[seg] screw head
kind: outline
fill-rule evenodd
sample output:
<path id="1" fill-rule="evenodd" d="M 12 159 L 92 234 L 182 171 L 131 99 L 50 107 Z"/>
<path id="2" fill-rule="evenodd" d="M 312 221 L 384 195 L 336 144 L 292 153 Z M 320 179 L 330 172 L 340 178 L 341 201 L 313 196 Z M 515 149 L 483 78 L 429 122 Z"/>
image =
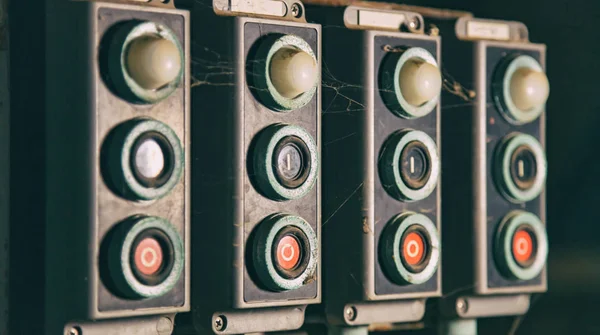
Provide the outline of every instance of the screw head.
<path id="1" fill-rule="evenodd" d="M 226 326 L 226 320 L 225 316 L 221 315 L 222 316 L 217 316 L 214 320 L 214 326 L 215 330 L 220 331 L 221 331 L 225 330 Z"/>
<path id="2" fill-rule="evenodd" d="M 418 30 L 420 27 L 420 22 L 418 17 L 414 17 L 409 21 L 408 25 L 411 31 L 412 30 Z"/>
<path id="3" fill-rule="evenodd" d="M 462 313 L 466 313 L 468 310 L 468 305 L 467 301 L 461 298 L 456 300 L 456 305 L 457 311 L 461 312 Z"/>
<path id="4" fill-rule="evenodd" d="M 345 310 L 345 315 L 347 320 L 349 321 L 353 321 L 356 319 L 356 315 L 357 313 L 356 308 L 352 306 L 348 306 Z"/>
<path id="5" fill-rule="evenodd" d="M 292 14 L 295 18 L 299 18 L 302 14 L 302 10 L 299 4 L 298 3 L 294 3 L 291 7 L 291 10 Z"/>

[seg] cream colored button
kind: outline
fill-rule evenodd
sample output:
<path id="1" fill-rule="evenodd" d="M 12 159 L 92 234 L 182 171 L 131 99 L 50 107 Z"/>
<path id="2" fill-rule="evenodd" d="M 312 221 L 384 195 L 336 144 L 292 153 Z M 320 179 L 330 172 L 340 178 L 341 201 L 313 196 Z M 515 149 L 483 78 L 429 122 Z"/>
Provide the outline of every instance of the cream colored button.
<path id="1" fill-rule="evenodd" d="M 149 179 L 158 177 L 163 170 L 165 163 L 165 159 L 162 148 L 160 146 L 155 140 L 146 140 L 140 145 L 135 154 L 135 162 L 137 170 L 141 173 L 142 176 Z"/>
<path id="2" fill-rule="evenodd" d="M 513 75 L 510 81 L 510 94 L 513 101 L 517 108 L 523 111 L 527 111 L 544 104 L 548 98 L 549 92 L 549 83 L 545 73 L 529 68 L 519 68 Z"/>
<path id="3" fill-rule="evenodd" d="M 442 81 L 440 72 L 437 66 L 418 59 L 411 59 L 405 63 L 400 71 L 399 85 L 402 95 L 407 102 L 414 106 L 420 106 L 436 97 L 440 94 L 441 90 Z"/>
<path id="4" fill-rule="evenodd" d="M 180 51 L 174 43 L 166 39 L 155 36 L 143 36 L 133 41 L 130 46 L 127 57 L 127 68 L 128 72 L 138 85 L 145 89 L 151 90 L 160 88 L 176 80 L 181 70 L 181 58 Z"/>
<path id="5" fill-rule="evenodd" d="M 315 59 L 309 54 L 300 50 L 289 48 L 285 48 L 276 52 L 271 59 L 269 75 L 272 83 L 279 94 L 288 99 L 293 99 L 311 89 L 316 83 L 318 76 L 318 71 Z"/>

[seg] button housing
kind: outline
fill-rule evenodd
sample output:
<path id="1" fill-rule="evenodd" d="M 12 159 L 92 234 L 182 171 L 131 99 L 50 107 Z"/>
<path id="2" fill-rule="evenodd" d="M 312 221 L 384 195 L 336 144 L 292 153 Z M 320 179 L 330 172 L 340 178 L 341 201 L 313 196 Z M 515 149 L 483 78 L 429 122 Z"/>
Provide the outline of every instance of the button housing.
<path id="1" fill-rule="evenodd" d="M 502 137 L 514 131 L 520 132 L 534 137 L 545 150 L 545 140 L 543 136 L 543 129 L 545 122 L 545 112 L 531 122 L 520 125 L 515 125 L 507 121 L 501 111 L 492 103 L 486 108 L 485 121 L 485 135 L 492 140 L 485 143 L 486 161 L 486 193 L 481 195 L 486 198 L 487 207 L 486 212 L 487 217 L 492 219 L 487 221 L 487 244 L 492 247 L 495 232 L 500 221 L 509 211 L 518 209 L 533 213 L 545 223 L 545 191 L 533 199 L 522 204 L 515 204 L 505 199 L 496 187 L 492 170 L 494 159 L 494 153 Z M 499 69 L 505 58 L 514 55 L 526 55 L 531 57 L 544 67 L 544 47 L 539 45 L 507 46 L 490 42 L 482 43 L 481 47 L 485 50 L 480 56 L 485 57 L 485 70 L 487 82 L 493 82 L 495 72 Z M 487 255 L 487 285 L 491 290 L 508 288 L 527 287 L 534 290 L 545 286 L 545 270 L 535 277 L 529 280 L 512 280 L 504 278 L 494 263 L 493 248 L 489 247 Z M 489 98 L 493 100 L 494 83 L 488 92 Z"/>
<path id="2" fill-rule="evenodd" d="M 183 65 L 183 77 L 180 83 L 169 96 L 159 102 L 143 107 L 122 99 L 109 85 L 109 81 L 99 78 L 97 88 L 98 109 L 96 125 L 97 129 L 97 146 L 102 145 L 117 125 L 124 124 L 140 117 L 149 117 L 167 125 L 178 139 L 184 152 L 183 172 L 171 190 L 158 200 L 143 201 L 127 199 L 112 191 L 110 184 L 105 182 L 99 168 L 96 188 L 98 212 L 97 224 L 98 244 L 104 241 L 113 227 L 118 223 L 129 217 L 142 213 L 149 216 L 167 217 L 180 234 L 184 242 L 189 222 L 188 206 L 184 205 L 187 201 L 188 185 L 188 151 L 186 142 L 189 122 L 189 110 L 187 98 L 189 88 L 185 63 Z M 186 39 L 186 18 L 181 10 L 170 13 L 163 10 L 147 9 L 140 11 L 128 6 L 101 5 L 97 10 L 98 23 L 99 45 L 103 45 L 111 38 L 111 34 L 119 29 L 121 24 L 128 24 L 131 20 L 150 21 L 165 25 L 171 30 L 185 51 L 190 47 L 184 43 Z M 153 307 L 162 310 L 183 310 L 187 304 L 186 285 L 188 270 L 186 265 L 173 289 L 162 296 L 139 300 L 116 297 L 101 279 L 97 281 L 98 311 L 107 314 L 120 311 L 146 308 L 151 312 Z M 100 59 L 106 55 L 100 53 Z"/>
<path id="3" fill-rule="evenodd" d="M 429 208 L 428 218 L 433 221 L 439 230 L 439 209 L 438 204 L 441 188 L 437 186 L 426 198 L 413 202 L 405 202 L 397 200 L 388 194 L 383 184 L 378 166 L 380 151 L 390 134 L 398 130 L 409 128 L 424 132 L 439 146 L 440 140 L 438 131 L 439 103 L 435 106 L 431 112 L 422 117 L 406 119 L 397 115 L 389 109 L 381 95 L 375 93 L 373 108 L 373 128 L 374 140 L 372 144 L 376 154 L 373 158 L 375 166 L 374 212 L 375 220 L 386 222 L 399 214 L 409 211 L 419 212 L 419 208 Z M 382 78 L 392 75 L 383 65 L 389 54 L 384 51 L 384 46 L 388 45 L 392 47 L 419 47 L 426 50 L 432 55 L 438 55 L 437 41 L 433 39 L 410 39 L 400 35 L 390 36 L 373 32 L 371 34 L 374 59 L 374 77 L 376 90 L 389 90 Z M 379 296 L 407 296 L 412 293 L 418 293 L 422 296 L 435 295 L 439 288 L 439 270 L 435 271 L 434 275 L 424 283 L 412 285 L 399 285 L 389 280 L 383 270 L 379 257 L 375 257 L 375 293 Z M 381 236 L 386 225 L 382 224 L 374 224 L 375 250 L 380 250 Z M 332 150 L 339 150 L 339 148 L 332 148 Z M 352 146 L 347 149 L 352 150 Z"/>

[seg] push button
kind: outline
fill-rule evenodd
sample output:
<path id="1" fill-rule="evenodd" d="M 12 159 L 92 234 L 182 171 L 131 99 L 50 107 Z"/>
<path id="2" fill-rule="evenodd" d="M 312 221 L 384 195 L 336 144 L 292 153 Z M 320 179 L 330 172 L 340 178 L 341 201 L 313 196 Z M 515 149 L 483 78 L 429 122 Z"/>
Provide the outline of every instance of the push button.
<path id="1" fill-rule="evenodd" d="M 547 170 L 547 163 L 544 150 L 538 140 L 530 135 L 521 133 L 511 133 L 500 140 L 496 149 L 493 164 L 493 168 L 495 183 L 499 192 L 508 200 L 514 203 L 521 203 L 533 200 L 540 195 L 545 185 Z"/>
<path id="2" fill-rule="evenodd" d="M 102 172 L 105 181 L 112 191 L 129 200 L 154 200 L 166 196 L 180 181 L 185 164 L 183 147 L 176 133 L 167 125 L 159 121 L 146 118 L 136 118 L 118 125 L 105 139 L 101 152 L 102 158 Z"/>
<path id="3" fill-rule="evenodd" d="M 423 262 L 425 254 L 425 242 L 423 238 L 419 233 L 415 232 L 411 232 L 404 238 L 402 256 L 406 263 L 411 266 L 418 266 Z"/>
<path id="4" fill-rule="evenodd" d="M 134 265 L 139 272 L 149 276 L 157 273 L 163 264 L 163 251 L 159 242 L 153 238 L 144 238 L 137 246 L 134 253 Z"/>
<path id="5" fill-rule="evenodd" d="M 263 196 L 278 201 L 283 201 L 301 198 L 311 191 L 317 180 L 318 168 L 318 149 L 311 135 L 304 129 L 294 125 L 280 124 L 273 124 L 261 131 L 253 142 L 254 153 L 252 158 L 253 172 L 251 176 L 252 183 Z"/>
<path id="6" fill-rule="evenodd" d="M 101 53 L 103 59 L 99 62 L 101 67 L 107 66 L 101 70 L 109 87 L 123 99 L 136 104 L 154 104 L 170 96 L 179 86 L 183 79 L 185 70 L 185 54 L 178 36 L 165 25 L 149 21 L 141 22 L 134 20 L 114 26 L 114 33 L 107 33 L 104 39 L 102 49 L 107 51 Z"/>
<path id="7" fill-rule="evenodd" d="M 146 89 L 153 90 L 164 86 L 172 82 L 177 79 L 181 72 L 182 62 L 182 56 L 178 47 L 172 41 L 155 36 L 143 36 L 132 41 L 129 50 L 127 57 L 127 68 L 132 78 L 142 87 Z"/>
<path id="8" fill-rule="evenodd" d="M 277 262 L 280 267 L 285 270 L 292 270 L 298 266 L 300 261 L 302 251 L 301 251 L 299 242 L 296 238 L 290 235 L 286 235 L 278 242 L 277 249 Z"/>
<path id="9" fill-rule="evenodd" d="M 157 217 L 133 216 L 116 225 L 106 236 L 103 242 L 102 250 L 107 250 L 100 256 L 107 267 L 101 275 L 107 287 L 117 295 L 127 299 L 142 299 L 159 297 L 170 291 L 180 279 L 185 262 L 184 246 L 180 234 L 172 224 L 163 218 Z"/>
<path id="10" fill-rule="evenodd" d="M 315 275 L 318 257 L 317 244 L 317 238 L 313 229 L 304 219 L 296 216 L 279 213 L 265 218 L 256 228 L 252 235 L 252 246 L 248 250 L 251 254 L 252 261 L 249 265 L 250 272 L 259 285 L 271 291 L 279 292 L 298 289 L 308 284 L 307 279 Z"/>
<path id="11" fill-rule="evenodd" d="M 314 87 L 318 78 L 318 71 L 316 61 L 313 56 L 301 50 L 293 48 L 284 48 L 276 52 L 271 60 L 270 71 L 271 80 L 276 90 L 284 97 L 288 99 L 293 99 Z"/>
<path id="12" fill-rule="evenodd" d="M 506 120 L 514 124 L 523 124 L 531 122 L 537 119 L 544 110 L 545 105 L 549 95 L 550 88 L 548 79 L 540 63 L 534 58 L 528 55 L 510 55 L 500 62 L 495 72 L 492 85 L 493 99 L 497 108 L 502 114 Z"/>
<path id="13" fill-rule="evenodd" d="M 421 131 L 409 129 L 403 129 L 392 134 L 386 141 L 382 147 L 378 162 L 379 169 L 382 185 L 391 196 L 400 201 L 409 202 L 425 199 L 434 191 L 438 183 L 440 171 L 440 161 L 436 144 L 430 136 Z"/>
<path id="14" fill-rule="evenodd" d="M 545 104 L 549 94 L 549 83 L 547 77 L 543 72 L 534 70 L 529 68 L 519 68 L 513 75 L 510 82 L 510 91 L 511 97 L 517 108 L 524 111 L 529 111 L 538 106 Z"/>
<path id="15" fill-rule="evenodd" d="M 534 253 L 534 239 L 530 233 L 525 229 L 520 229 L 513 235 L 512 248 L 512 252 L 514 258 L 518 264 L 524 267 L 531 265 L 532 256 Z"/>
<path id="16" fill-rule="evenodd" d="M 379 252 L 380 263 L 385 274 L 388 279 L 398 285 L 410 285 L 423 284 L 432 278 L 437 271 L 440 259 L 440 242 L 436 225 L 425 215 L 412 212 L 406 212 L 396 216 L 388 222 L 381 236 Z"/>
<path id="17" fill-rule="evenodd" d="M 299 36 L 291 35 L 269 34 L 253 45 L 248 58 L 247 76 L 249 88 L 260 102 L 268 108 L 278 112 L 287 112 L 298 109 L 308 104 L 314 97 L 320 82 L 321 71 L 319 62 L 310 44 Z"/>
<path id="18" fill-rule="evenodd" d="M 539 276 L 545 266 L 548 252 L 548 242 L 545 227 L 538 217 L 532 213 L 519 210 L 515 210 L 507 214 L 500 223 L 495 237 L 493 250 L 498 271 L 507 279 L 512 280 L 530 280 Z"/>
<path id="19" fill-rule="evenodd" d="M 379 92 L 389 110 L 400 117 L 410 119 L 424 117 L 433 111 L 438 104 L 442 86 L 442 75 L 434 55 L 428 50 L 418 47 L 411 47 L 401 52 L 393 52 L 386 55 L 379 70 Z"/>
<path id="20" fill-rule="evenodd" d="M 400 89 L 404 97 L 409 104 L 418 107 L 437 97 L 440 93 L 442 84 L 441 75 L 437 66 L 422 60 L 416 59 L 411 59 L 405 63 L 400 72 L 400 77 L 399 81 L 400 85 Z"/>

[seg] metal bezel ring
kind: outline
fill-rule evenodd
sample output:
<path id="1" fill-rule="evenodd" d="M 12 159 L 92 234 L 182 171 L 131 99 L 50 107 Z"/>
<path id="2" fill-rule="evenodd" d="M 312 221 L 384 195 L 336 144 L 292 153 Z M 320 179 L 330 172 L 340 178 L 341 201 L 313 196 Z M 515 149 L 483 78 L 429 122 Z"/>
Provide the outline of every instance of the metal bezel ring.
<path id="1" fill-rule="evenodd" d="M 494 163 L 495 169 L 496 185 L 501 194 L 508 200 L 514 203 L 520 203 L 530 201 L 539 196 L 543 189 L 545 184 L 547 173 L 547 163 L 544 151 L 539 142 L 532 136 L 521 133 L 513 133 L 508 135 L 499 143 Z M 536 162 L 536 176 L 532 186 L 526 190 L 520 190 L 512 179 L 511 170 L 511 157 L 515 149 L 522 145 L 529 147 L 534 155 Z"/>
<path id="2" fill-rule="evenodd" d="M 255 146 L 255 152 L 253 160 L 256 186 L 267 196 L 272 199 L 278 201 L 292 200 L 300 198 L 307 194 L 315 185 L 317 178 L 319 166 L 318 149 L 311 135 L 306 131 L 298 126 L 282 124 L 276 124 L 268 127 L 259 134 Z M 273 170 L 274 166 L 273 161 L 273 153 L 279 141 L 288 136 L 295 136 L 301 139 L 306 145 L 310 154 L 310 171 L 304 183 L 296 188 L 290 189 L 282 185 L 277 178 Z"/>
<path id="3" fill-rule="evenodd" d="M 152 200 L 161 198 L 168 194 L 178 183 L 182 175 L 185 157 L 182 146 L 176 134 L 170 127 L 163 123 L 152 119 L 139 119 L 132 122 L 135 124 L 128 130 L 122 142 L 115 144 L 120 146 L 120 166 L 121 178 L 134 197 L 140 200 Z M 132 150 L 139 136 L 149 131 L 153 131 L 161 134 L 167 139 L 173 150 L 174 154 L 173 169 L 170 177 L 162 186 L 155 188 L 143 186 L 137 179 L 130 163 L 131 159 Z"/>
<path id="4" fill-rule="evenodd" d="M 392 134 L 383 146 L 383 150 L 380 155 L 379 166 L 383 185 L 390 195 L 401 201 L 410 202 L 421 200 L 429 196 L 435 189 L 439 181 L 440 169 L 440 160 L 435 142 L 425 132 L 409 129 L 405 129 Z M 403 180 L 401 175 L 400 158 L 403 150 L 411 141 L 419 141 L 425 146 L 429 153 L 430 158 L 431 172 L 428 180 L 422 188 L 415 190 L 410 188 Z"/>
<path id="5" fill-rule="evenodd" d="M 164 25 L 148 21 L 144 21 L 128 25 L 122 28 L 126 33 L 123 38 L 117 38 L 111 44 L 109 54 L 112 57 L 109 61 L 109 69 L 112 75 L 118 79 L 117 86 L 117 90 L 121 92 L 127 100 L 134 103 L 143 104 L 150 104 L 159 102 L 171 95 L 176 90 L 183 78 L 185 60 L 183 49 L 174 32 Z M 130 76 L 127 67 L 127 57 L 129 46 L 135 39 L 148 35 L 154 35 L 172 41 L 179 51 L 182 65 L 177 78 L 170 83 L 160 88 L 153 90 L 149 90 L 142 87 Z M 112 58 L 119 59 L 119 62 L 112 61 Z"/>
<path id="6" fill-rule="evenodd" d="M 506 215 L 502 220 L 499 226 L 495 241 L 495 257 L 501 271 L 505 276 L 511 279 L 524 280 L 529 280 L 533 279 L 539 275 L 544 267 L 546 262 L 548 251 L 548 243 L 546 231 L 544 225 L 536 215 L 525 211 L 515 210 Z M 537 250 L 535 254 L 535 259 L 529 267 L 523 268 L 514 260 L 512 252 L 512 238 L 517 229 L 523 225 L 527 225 L 535 235 L 537 246 Z"/>
<path id="7" fill-rule="evenodd" d="M 411 47 L 399 56 L 392 54 L 383 64 L 381 73 L 389 72 L 393 72 L 393 78 L 385 77 L 381 77 L 383 87 L 393 87 L 393 92 L 381 90 L 381 93 L 388 108 L 396 115 L 408 119 L 419 118 L 427 115 L 433 111 L 438 103 L 440 98 L 441 92 L 434 98 L 420 106 L 414 106 L 408 103 L 401 92 L 399 78 L 400 80 L 400 72 L 405 63 L 410 60 L 416 58 L 433 65 L 439 68 L 436 60 L 430 52 L 420 47 Z"/>
<path id="8" fill-rule="evenodd" d="M 501 64 L 494 77 L 494 100 L 497 108 L 508 122 L 516 125 L 520 125 L 534 121 L 541 115 L 545 108 L 545 104 L 542 104 L 530 110 L 525 111 L 518 108 L 513 101 L 510 92 L 510 84 L 512 77 L 517 70 L 521 68 L 529 68 L 537 71 L 544 72 L 542 67 L 537 60 L 527 55 L 511 56 Z"/>
<path id="9" fill-rule="evenodd" d="M 320 71 L 312 88 L 295 98 L 290 99 L 282 96 L 276 89 L 273 84 L 270 77 L 270 68 L 271 60 L 276 52 L 284 48 L 294 48 L 305 52 L 313 58 L 316 64 L 318 64 L 315 54 L 309 44 L 303 39 L 295 35 L 275 35 L 275 37 L 268 38 L 264 41 L 260 41 L 265 45 L 270 45 L 268 49 L 260 48 L 254 61 L 253 74 L 255 83 L 259 88 L 254 92 L 258 94 L 260 100 L 268 107 L 278 112 L 288 112 L 302 107 L 309 103 L 317 91 L 317 87 L 320 82 Z M 265 58 L 265 62 L 260 60 Z"/>
<path id="10" fill-rule="evenodd" d="M 259 280 L 269 289 L 278 292 L 297 289 L 303 286 L 308 279 L 314 275 L 317 266 L 318 252 L 318 246 L 317 237 L 312 227 L 303 219 L 297 216 L 289 215 L 280 213 L 271 215 L 261 222 L 258 227 L 254 239 L 252 255 L 255 270 Z M 272 252 L 273 244 L 279 231 L 288 226 L 294 226 L 301 230 L 306 236 L 309 243 L 307 257 L 310 257 L 307 265 L 303 273 L 297 277 L 292 279 L 288 279 L 279 274 L 273 261 Z"/>
<path id="11" fill-rule="evenodd" d="M 108 258 L 110 274 L 120 292 L 129 297 L 140 299 L 157 297 L 163 295 L 172 289 L 178 281 L 183 271 L 184 265 L 184 248 L 182 240 L 175 227 L 165 219 L 158 217 L 150 217 L 141 216 L 128 219 L 119 225 L 115 234 L 115 238 L 110 242 L 109 251 L 110 258 Z M 174 253 L 173 258 L 173 265 L 170 273 L 160 284 L 151 286 L 141 283 L 136 277 L 131 267 L 131 250 L 134 242 L 139 234 L 148 229 L 157 229 L 165 233 L 172 245 Z"/>
<path id="12" fill-rule="evenodd" d="M 412 284 L 421 284 L 426 282 L 432 278 L 438 268 L 440 257 L 441 246 L 437 228 L 433 222 L 425 215 L 412 212 L 406 212 L 398 215 L 390 220 L 382 238 L 383 240 L 380 258 L 385 271 L 393 282 L 401 285 Z M 405 232 L 413 225 L 419 225 L 426 231 L 428 235 L 430 254 L 428 263 L 420 273 L 413 273 L 406 268 L 402 262 L 401 245 L 402 238 Z"/>

